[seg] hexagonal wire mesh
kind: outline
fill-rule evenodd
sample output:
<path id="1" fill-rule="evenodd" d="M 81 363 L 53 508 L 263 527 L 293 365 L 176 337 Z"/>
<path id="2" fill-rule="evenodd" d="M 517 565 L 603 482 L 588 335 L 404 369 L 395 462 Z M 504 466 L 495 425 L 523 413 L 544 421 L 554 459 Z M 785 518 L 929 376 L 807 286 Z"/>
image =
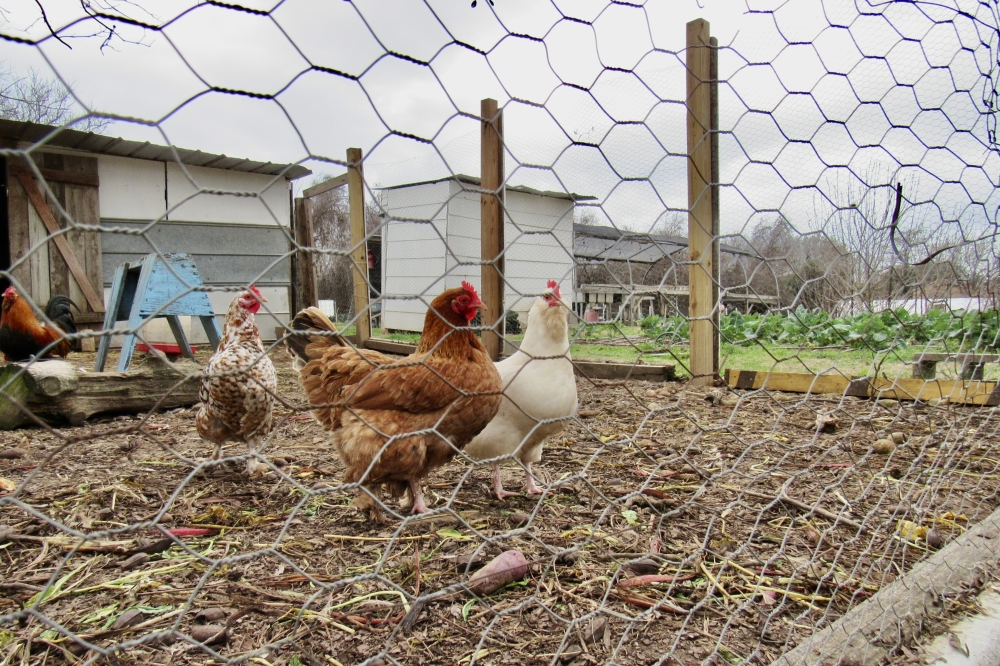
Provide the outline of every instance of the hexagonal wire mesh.
<path id="1" fill-rule="evenodd" d="M 48 662 L 329 664 L 378 663 L 770 663 L 803 644 L 881 591 L 916 589 L 906 574 L 997 509 L 997 188 L 996 114 L 997 5 L 972 2 L 787 2 L 753 6 L 491 1 L 469 8 L 433 0 L 398 3 L 179 3 L 107 1 L 4 7 L 2 36 L 10 52 L 1 99 L 8 265 L 0 347 L 15 362 L 4 369 L 0 494 L 0 664 Z M 486 294 L 482 216 L 496 200 L 480 176 L 492 127 L 481 122 L 479 100 L 494 96 L 503 112 L 502 167 L 502 302 Z M 714 107 L 688 113 L 690 79 L 683 23 L 701 14 L 717 29 Z M 718 333 L 719 376 L 664 383 L 670 364 L 682 380 L 693 372 L 692 330 L 707 320 Z M 131 332 L 146 346 L 125 374 L 92 372 L 97 345 L 116 363 Z M 114 301 L 115 268 L 149 255 L 162 262 L 152 279 L 123 277 L 124 304 Z M 478 334 L 503 315 L 500 374 L 480 350 Z M 881 658 L 913 648 L 913 631 L 861 642 Z M 715 158 L 705 188 L 689 187 L 691 158 L 708 143 Z M 198 366 L 165 362 L 178 329 L 196 344 Z M 226 336 L 209 366 L 211 316 L 198 325 L 204 294 Z M 906 619 L 862 612 L 855 639 Z M 480 320 L 465 280 L 503 306 Z M 715 292 L 708 310 L 688 296 L 708 270 Z M 523 477 L 539 491 L 498 499 L 493 493 Z M 961 579 L 974 578 L 977 563 L 941 553 Z M 702 228 L 718 245 L 689 248 L 689 226 Z M 716 228 L 688 210 L 712 198 Z M 56 324 L 74 344 L 65 362 L 39 358 L 65 352 Z M 349 146 L 362 146 L 363 164 L 341 157 Z M 185 272 L 176 253 L 188 254 L 201 278 Z M 411 516 L 422 486 L 429 514 Z M 968 585 L 948 603 L 960 607 L 977 586 Z M 130 307 L 151 298 L 146 316 Z"/>

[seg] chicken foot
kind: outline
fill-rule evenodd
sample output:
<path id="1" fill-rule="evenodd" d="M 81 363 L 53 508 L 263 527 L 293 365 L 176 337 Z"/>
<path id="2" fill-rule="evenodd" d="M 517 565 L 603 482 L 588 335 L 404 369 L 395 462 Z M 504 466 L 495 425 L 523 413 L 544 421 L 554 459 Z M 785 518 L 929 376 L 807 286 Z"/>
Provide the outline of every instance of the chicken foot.
<path id="1" fill-rule="evenodd" d="M 429 511 L 429 509 L 426 505 L 420 488 L 419 482 L 415 480 L 408 480 L 409 488 L 412 501 L 412 513 L 425 513 Z"/>
<path id="2" fill-rule="evenodd" d="M 500 500 L 504 500 L 509 497 L 517 495 L 519 493 L 506 491 L 503 487 L 499 462 L 493 463 L 493 476 L 494 490 L 497 496 Z M 531 463 L 525 463 L 526 471 L 526 482 L 523 488 L 528 495 L 538 495 L 543 494 L 544 490 L 535 483 L 534 476 L 531 470 Z"/>

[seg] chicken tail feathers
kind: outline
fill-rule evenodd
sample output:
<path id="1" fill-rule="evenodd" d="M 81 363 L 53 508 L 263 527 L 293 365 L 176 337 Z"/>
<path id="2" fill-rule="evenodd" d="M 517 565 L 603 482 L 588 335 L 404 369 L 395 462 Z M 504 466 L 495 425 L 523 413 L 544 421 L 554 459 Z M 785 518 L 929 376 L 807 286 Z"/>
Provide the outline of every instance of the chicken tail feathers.
<path id="1" fill-rule="evenodd" d="M 316 307 L 310 307 L 298 313 L 289 324 L 289 332 L 285 339 L 285 343 L 290 353 L 300 362 L 304 363 L 314 357 L 319 349 L 325 349 L 332 346 L 345 346 L 345 342 L 338 332 L 334 323 Z"/>
<path id="2" fill-rule="evenodd" d="M 47 304 L 45 309 L 45 313 L 49 320 L 58 325 L 63 332 L 68 333 L 74 333 L 78 331 L 72 309 L 73 308 L 80 309 L 69 297 L 62 295 L 56 295 L 51 298 Z"/>

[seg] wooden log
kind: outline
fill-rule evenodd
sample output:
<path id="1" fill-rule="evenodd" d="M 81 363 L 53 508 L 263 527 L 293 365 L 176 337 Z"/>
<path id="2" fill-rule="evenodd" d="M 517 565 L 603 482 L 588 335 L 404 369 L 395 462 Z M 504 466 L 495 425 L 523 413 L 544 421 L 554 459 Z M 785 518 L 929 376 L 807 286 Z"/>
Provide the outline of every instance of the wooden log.
<path id="1" fill-rule="evenodd" d="M 690 360 L 691 386 L 709 386 L 714 380 L 715 368 L 715 336 L 717 332 L 713 324 L 713 199 L 710 185 L 712 170 L 711 137 L 711 55 L 709 23 L 701 18 L 687 23 L 686 63 L 687 67 L 687 96 L 688 202 L 689 206 L 688 225 L 689 274 Z"/>
<path id="2" fill-rule="evenodd" d="M 308 201 L 302 198 L 296 198 L 294 202 L 294 235 L 295 241 L 299 248 L 293 255 L 293 297 L 295 313 L 305 308 L 318 306 L 318 295 L 314 265 L 314 256 L 310 249 L 315 248 L 315 236 Z"/>
<path id="3" fill-rule="evenodd" d="M 169 365 L 154 357 L 128 372 L 88 372 L 67 361 L 48 360 L 31 363 L 10 363 L 0 366 L 0 430 L 10 430 L 33 422 L 32 416 L 52 425 L 79 425 L 95 414 L 110 413 L 141 413 L 156 409 L 170 409 L 195 404 L 198 400 L 201 366 L 188 360 Z"/>

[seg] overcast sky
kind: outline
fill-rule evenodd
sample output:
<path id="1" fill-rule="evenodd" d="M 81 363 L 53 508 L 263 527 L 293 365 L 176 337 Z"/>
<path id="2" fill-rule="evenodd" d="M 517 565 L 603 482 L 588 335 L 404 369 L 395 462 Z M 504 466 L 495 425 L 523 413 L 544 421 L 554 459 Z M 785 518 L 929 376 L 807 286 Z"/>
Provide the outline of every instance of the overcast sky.
<path id="1" fill-rule="evenodd" d="M 995 218 L 1000 162 L 986 144 L 986 118 L 981 112 L 983 73 L 989 68 L 992 16 L 973 0 L 957 3 L 981 23 L 936 4 L 802 0 L 747 2 L 740 0 L 649 0 L 641 8 L 588 0 L 484 0 L 472 9 L 469 0 L 250 0 L 242 4 L 264 15 L 179 0 L 104 0 L 105 10 L 164 28 L 159 32 L 117 23 L 117 36 L 101 49 L 106 33 L 84 16 L 78 0 L 45 1 L 48 18 L 72 49 L 50 37 L 34 0 L 4 0 L 0 31 L 41 42 L 38 46 L 3 42 L 2 60 L 15 71 L 35 70 L 70 81 L 78 98 L 95 109 L 139 122 L 114 122 L 105 133 L 260 160 L 302 163 L 318 173 L 340 174 L 346 148 L 356 146 L 366 151 L 366 177 L 372 186 L 427 180 L 453 173 L 478 174 L 478 122 L 459 113 L 478 114 L 482 97 L 494 97 L 504 106 L 510 182 L 597 196 L 602 214 L 623 227 L 648 230 L 671 208 L 686 208 L 684 37 L 687 20 L 704 17 L 725 49 L 719 54 L 723 232 L 739 232 L 780 212 L 803 230 L 818 226 L 838 208 L 858 204 L 869 187 L 903 181 L 922 215 L 980 227 Z M 210 86 L 275 96 L 263 100 L 208 90 Z M 390 130 L 422 137 L 434 145 L 390 134 Z M 361 77 L 355 80 L 312 68 L 321 67 Z M 430 63 L 430 67 L 388 54 L 392 52 Z M 600 149 L 571 145 L 574 140 L 600 144 Z"/>

